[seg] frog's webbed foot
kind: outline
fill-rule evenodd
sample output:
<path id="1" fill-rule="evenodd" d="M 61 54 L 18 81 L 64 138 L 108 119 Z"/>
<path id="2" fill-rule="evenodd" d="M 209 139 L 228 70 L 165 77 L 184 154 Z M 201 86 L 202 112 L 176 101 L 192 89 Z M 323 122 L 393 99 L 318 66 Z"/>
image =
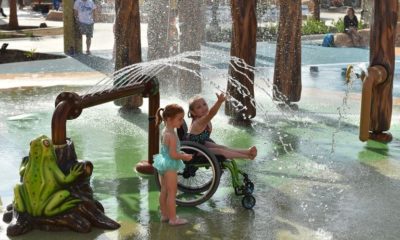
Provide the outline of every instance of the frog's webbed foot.
<path id="1" fill-rule="evenodd" d="M 13 217 L 13 204 L 9 204 L 8 206 L 7 204 L 6 210 L 3 215 L 3 222 L 8 223 L 10 223 L 12 221 Z"/>
<path id="2" fill-rule="evenodd" d="M 74 207 L 78 205 L 77 204 L 81 202 L 81 200 L 79 199 L 74 199 L 70 200 L 63 204 L 63 206 L 65 209 L 69 209 Z"/>
<path id="3" fill-rule="evenodd" d="M 29 214 L 23 213 L 18 214 L 18 215 L 16 223 L 10 224 L 7 228 L 7 235 L 10 236 L 18 236 L 26 233 L 32 230 L 33 228 L 31 221 L 28 215 Z"/>
<path id="4" fill-rule="evenodd" d="M 86 233 L 91 231 L 91 225 L 89 221 L 84 218 L 80 217 L 79 213 L 73 209 L 68 213 L 50 218 L 43 217 L 36 219 L 36 225 L 39 229 L 48 231 L 51 230 L 53 231 L 62 230 L 68 229 L 73 231 L 82 233 Z"/>
<path id="5" fill-rule="evenodd" d="M 107 229 L 112 229 L 110 230 L 116 229 L 120 227 L 120 224 L 109 218 L 104 214 L 103 209 L 104 208 L 99 208 L 97 203 L 96 202 L 88 201 L 84 201 L 83 203 L 78 206 L 78 210 L 86 219 L 90 221 L 93 226 L 100 228 Z"/>
<path id="6" fill-rule="evenodd" d="M 13 217 L 13 211 L 6 211 L 3 215 L 3 222 L 8 223 L 10 223 L 12 221 Z"/>

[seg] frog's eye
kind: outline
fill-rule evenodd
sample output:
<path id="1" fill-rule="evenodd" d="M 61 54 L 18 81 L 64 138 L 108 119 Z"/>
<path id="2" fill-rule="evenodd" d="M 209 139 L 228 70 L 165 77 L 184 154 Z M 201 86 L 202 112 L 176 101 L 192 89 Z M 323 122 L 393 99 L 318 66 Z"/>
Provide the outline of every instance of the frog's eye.
<path id="1" fill-rule="evenodd" d="M 50 145 L 50 144 L 49 140 L 43 140 L 43 144 L 45 147 L 49 147 Z"/>

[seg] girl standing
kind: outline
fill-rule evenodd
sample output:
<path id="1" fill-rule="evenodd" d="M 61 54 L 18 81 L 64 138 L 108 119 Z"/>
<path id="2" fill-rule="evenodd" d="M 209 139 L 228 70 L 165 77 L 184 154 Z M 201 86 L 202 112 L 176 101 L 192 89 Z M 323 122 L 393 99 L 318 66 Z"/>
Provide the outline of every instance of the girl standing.
<path id="1" fill-rule="evenodd" d="M 156 126 L 160 125 L 161 121 L 164 121 L 165 127 L 162 132 L 161 143 L 161 153 L 154 156 L 154 160 L 153 167 L 157 169 L 160 177 L 161 190 L 159 200 L 161 215 L 161 221 L 166 222 L 168 221 L 170 225 L 179 225 L 186 224 L 188 220 L 176 217 L 176 202 L 175 202 L 177 190 L 177 170 L 183 170 L 185 166 L 182 161 L 189 161 L 192 159 L 192 155 L 179 152 L 180 147 L 180 143 L 177 135 L 175 129 L 180 127 L 182 125 L 184 117 L 184 111 L 182 107 L 176 104 L 171 104 L 163 108 L 158 108 L 156 115 Z"/>

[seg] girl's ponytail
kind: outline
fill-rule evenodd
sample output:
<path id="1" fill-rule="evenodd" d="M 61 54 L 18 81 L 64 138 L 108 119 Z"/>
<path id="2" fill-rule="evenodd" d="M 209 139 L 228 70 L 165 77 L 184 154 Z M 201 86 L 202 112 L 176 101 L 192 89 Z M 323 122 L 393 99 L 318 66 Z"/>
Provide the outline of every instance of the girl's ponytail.
<path id="1" fill-rule="evenodd" d="M 161 113 L 162 110 L 164 113 L 164 108 L 159 108 L 156 113 L 156 117 L 155 122 L 156 127 L 158 127 L 161 123 L 163 119 Z"/>
<path id="2" fill-rule="evenodd" d="M 164 107 L 166 108 L 159 108 L 156 113 L 155 123 L 157 128 L 161 123 L 162 121 L 166 121 L 169 118 L 174 117 L 179 113 L 184 113 L 184 111 L 182 107 L 176 104 L 170 104 L 166 106 Z M 161 113 L 162 110 L 162 115 Z"/>

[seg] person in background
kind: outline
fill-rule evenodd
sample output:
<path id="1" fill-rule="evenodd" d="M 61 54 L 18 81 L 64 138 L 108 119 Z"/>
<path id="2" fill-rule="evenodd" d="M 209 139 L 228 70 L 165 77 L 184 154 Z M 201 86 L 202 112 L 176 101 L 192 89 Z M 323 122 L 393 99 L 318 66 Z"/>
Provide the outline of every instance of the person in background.
<path id="1" fill-rule="evenodd" d="M 91 54 L 90 50 L 91 44 L 91 40 L 93 36 L 94 18 L 94 11 L 96 8 L 96 6 L 92 0 L 76 0 L 74 4 L 74 13 L 78 23 L 79 23 L 79 27 L 81 35 L 86 35 L 86 52 L 87 54 Z"/>
<path id="2" fill-rule="evenodd" d="M 7 16 L 4 12 L 3 8 L 1 7 L 2 5 L 2 0 L 0 0 L 0 13 L 3 17 L 7 17 Z"/>
<path id="3" fill-rule="evenodd" d="M 19 10 L 21 10 L 25 7 L 24 2 L 23 0 L 18 0 Z"/>
<path id="4" fill-rule="evenodd" d="M 358 20 L 354 10 L 352 7 L 348 7 L 347 10 L 346 15 L 344 18 L 344 30 L 350 37 L 352 39 L 354 47 L 355 46 L 359 46 L 361 41 L 361 37 L 358 33 Z"/>
<path id="5" fill-rule="evenodd" d="M 53 0 L 53 9 L 58 11 L 60 7 L 60 1 L 62 0 Z"/>

